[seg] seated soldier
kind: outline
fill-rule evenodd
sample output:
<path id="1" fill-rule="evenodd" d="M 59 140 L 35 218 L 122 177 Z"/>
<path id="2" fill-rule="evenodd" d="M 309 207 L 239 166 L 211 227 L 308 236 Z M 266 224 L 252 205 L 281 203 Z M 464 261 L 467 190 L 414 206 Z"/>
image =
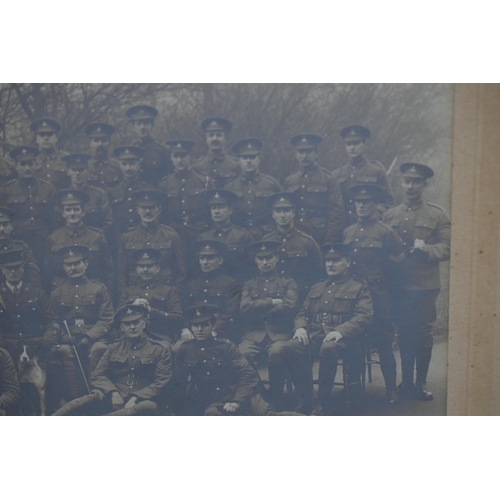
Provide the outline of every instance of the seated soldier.
<path id="1" fill-rule="evenodd" d="M 364 365 L 364 335 L 373 318 L 373 309 L 372 300 L 366 282 L 352 278 L 349 270 L 351 262 L 349 256 L 349 246 L 342 244 L 331 244 L 323 247 L 327 278 L 312 287 L 295 320 L 294 338 L 283 346 L 283 357 L 291 369 L 295 387 L 303 399 L 303 410 L 308 412 L 312 403 L 312 386 L 309 348 L 314 356 L 319 355 L 320 360 L 319 371 L 319 394 L 320 404 L 315 411 L 316 415 L 328 413 L 332 410 L 331 394 L 336 376 L 338 358 L 343 358 L 347 371 L 349 384 L 347 388 L 350 399 L 353 404 L 359 403 L 361 370 Z"/>
<path id="2" fill-rule="evenodd" d="M 282 243 L 274 241 L 262 241 L 251 244 L 249 249 L 259 270 L 259 275 L 255 278 L 244 283 L 240 307 L 241 311 L 242 339 L 238 347 L 240 353 L 251 362 L 258 354 L 266 353 L 268 358 L 269 382 L 269 396 L 272 403 L 279 407 L 281 402 L 286 375 L 286 368 L 282 358 L 281 347 L 292 337 L 293 325 L 293 320 L 298 308 L 298 288 L 294 280 L 276 272 L 276 267 L 278 260 L 278 249 Z"/>
<path id="3" fill-rule="evenodd" d="M 250 262 L 248 262 L 246 251 L 247 246 L 255 240 L 248 231 L 237 226 L 232 222 L 231 217 L 233 211 L 233 207 L 238 201 L 238 196 L 234 193 L 230 191 L 219 189 L 204 191 L 203 196 L 210 210 L 213 227 L 207 231 L 202 233 L 199 238 L 201 240 L 215 240 L 223 242 L 227 246 L 226 259 L 226 268 L 228 273 L 241 281 L 249 278 L 250 270 Z"/>
<path id="4" fill-rule="evenodd" d="M 194 335 L 194 339 L 181 344 L 175 358 L 175 373 L 180 384 L 187 387 L 187 399 L 179 402 L 183 408 L 183 413 L 190 415 L 220 416 L 227 415 L 299 415 L 293 412 L 275 412 L 264 400 L 258 392 L 259 376 L 244 357 L 239 353 L 235 345 L 227 339 L 215 338 L 212 334 L 216 321 L 217 307 L 209 305 L 190 307 L 186 312 Z"/>
<path id="5" fill-rule="evenodd" d="M 53 232 L 46 241 L 44 269 L 44 280 L 47 289 L 54 290 L 68 278 L 56 256 L 61 248 L 73 245 L 83 245 L 89 249 L 87 274 L 89 278 L 104 284 L 111 291 L 113 280 L 113 265 L 107 241 L 102 232 L 98 229 L 87 226 L 83 221 L 86 204 L 89 200 L 89 196 L 83 191 L 71 189 L 65 189 L 57 192 L 55 202 L 60 208 L 62 215 L 66 222 L 63 227 Z"/>
<path id="6" fill-rule="evenodd" d="M 89 372 L 93 371 L 107 347 L 109 331 L 111 327 L 114 312 L 110 296 L 105 286 L 88 278 L 86 274 L 89 251 L 87 247 L 76 245 L 61 248 L 58 253 L 68 280 L 52 292 L 50 300 L 61 325 L 66 321 L 69 331 L 64 326 L 63 335 L 63 344 L 58 350 L 60 360 L 66 373 L 66 378 L 71 398 L 80 397 L 85 391 L 82 376 L 76 364 L 76 359 L 73 349 L 74 344 L 84 365 L 89 365 Z"/>
<path id="7" fill-rule="evenodd" d="M 21 396 L 20 387 L 16 370 L 12 359 L 9 353 L 5 350 L 0 348 L 0 416 L 15 415 L 17 412 Z"/>
<path id="8" fill-rule="evenodd" d="M 152 339 L 170 346 L 180 333 L 183 322 L 182 310 L 180 297 L 176 288 L 163 284 L 159 280 L 161 251 L 153 249 L 143 248 L 131 253 L 131 259 L 135 264 L 135 270 L 140 279 L 139 283 L 122 289 L 118 309 L 128 304 L 140 305 L 146 308 L 149 315 L 149 322 L 147 332 Z"/>
<path id="9" fill-rule="evenodd" d="M 234 323 L 238 316 L 241 293 L 241 286 L 239 282 L 224 272 L 222 266 L 224 262 L 224 255 L 227 248 L 223 242 L 208 240 L 196 242 L 195 248 L 197 252 L 202 275 L 186 283 L 182 294 L 184 310 L 191 306 L 203 304 L 212 304 L 218 306 L 218 316 L 214 326 L 214 335 L 229 338 L 235 333 Z M 182 331 L 181 341 L 194 339 L 193 335 L 186 324 Z"/>
<path id="10" fill-rule="evenodd" d="M 23 279 L 24 281 L 36 287 L 41 287 L 42 283 L 40 270 L 35 260 L 33 253 L 28 244 L 23 241 L 13 239 L 11 235 L 14 229 L 13 226 L 12 219 L 14 215 L 14 211 L 7 207 L 0 207 L 0 252 L 4 252 L 14 250 L 22 250 L 25 264 Z M 3 274 L 0 277 L 0 281 L 5 281 Z"/>
<path id="11" fill-rule="evenodd" d="M 90 383 L 92 390 L 91 394 L 72 401 L 63 406 L 55 415 L 85 414 L 130 415 L 157 415 L 157 406 L 156 401 L 171 379 L 172 367 L 169 348 L 149 338 L 146 328 L 147 310 L 141 305 L 128 305 L 118 310 L 113 318 L 123 335 L 122 339 L 110 344 L 91 376 Z"/>

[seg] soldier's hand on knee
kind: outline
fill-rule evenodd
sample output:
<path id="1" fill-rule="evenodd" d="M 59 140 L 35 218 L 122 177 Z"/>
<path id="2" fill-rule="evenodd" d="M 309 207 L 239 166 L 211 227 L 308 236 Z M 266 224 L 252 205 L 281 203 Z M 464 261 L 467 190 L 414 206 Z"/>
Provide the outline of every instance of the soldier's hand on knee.
<path id="1" fill-rule="evenodd" d="M 184 341 L 189 341 L 194 339 L 194 335 L 193 334 L 189 329 L 185 328 L 183 328 L 181 332 L 181 340 Z"/>
<path id="2" fill-rule="evenodd" d="M 283 304 L 283 300 L 281 299 L 272 299 L 272 305 L 276 306 L 277 305 L 281 305 Z"/>
<path id="3" fill-rule="evenodd" d="M 137 398 L 136 396 L 132 396 L 127 402 L 124 407 L 126 409 L 130 408 L 136 404 L 137 404 Z"/>
<path id="4" fill-rule="evenodd" d="M 89 344 L 90 342 L 90 338 L 88 336 L 84 335 L 80 341 L 78 345 L 83 346 L 85 346 Z"/>
<path id="5" fill-rule="evenodd" d="M 118 392 L 117 393 L 116 391 L 112 393 L 111 398 L 111 402 L 112 406 L 115 411 L 119 410 L 123 408 L 124 403 L 123 399 Z"/>
<path id="6" fill-rule="evenodd" d="M 240 405 L 240 404 L 236 402 L 232 402 L 230 403 L 226 403 L 223 408 L 225 411 L 230 412 L 235 412 L 239 409 Z"/>
<path id="7" fill-rule="evenodd" d="M 333 332 L 329 332 L 325 337 L 323 341 L 323 343 L 328 341 L 332 341 L 338 342 L 343 336 L 340 332 L 336 331 L 331 331 Z"/>
<path id="8" fill-rule="evenodd" d="M 298 339 L 299 342 L 305 344 L 303 345 L 308 345 L 309 341 L 308 335 L 306 329 L 302 328 L 298 328 L 295 332 L 293 337 L 294 339 Z"/>

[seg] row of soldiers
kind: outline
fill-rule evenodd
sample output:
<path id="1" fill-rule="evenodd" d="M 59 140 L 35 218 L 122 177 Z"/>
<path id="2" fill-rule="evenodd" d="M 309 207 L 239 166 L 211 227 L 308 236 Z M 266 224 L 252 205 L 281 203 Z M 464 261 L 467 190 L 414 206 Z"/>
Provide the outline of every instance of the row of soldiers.
<path id="1" fill-rule="evenodd" d="M 403 377 L 398 396 L 432 400 L 426 381 L 431 356 L 439 281 L 439 262 L 449 259 L 450 223 L 442 208 L 422 200 L 423 189 L 434 172 L 429 166 L 409 162 L 400 166 L 404 203 L 395 207 L 384 167 L 363 155 L 371 131 L 357 124 L 341 130 L 350 161 L 332 172 L 318 166 L 318 152 L 322 137 L 303 133 L 290 139 L 299 168 L 281 184 L 260 170 L 262 140 L 251 138 L 238 141 L 233 147 L 234 158 L 226 153 L 225 142 L 232 125 L 224 118 L 207 118 L 201 125 L 207 136 L 208 154 L 193 163 L 194 141 L 178 139 L 161 146 L 151 136 L 157 111 L 149 106 L 135 106 L 127 111 L 138 141 L 113 149 L 113 159 L 107 157 L 113 127 L 103 122 L 86 127 L 95 155 L 75 154 L 62 156 L 55 147 L 60 125 L 50 118 L 32 123 L 38 148 L 23 145 L 10 152 L 17 177 L 4 184 L 0 192 L 0 268 L 4 279 L 0 287 L 0 344 L 13 354 L 19 342 L 36 341 L 40 357 L 46 360 L 52 409 L 57 410 L 59 399 L 79 401 L 89 375 L 93 395 L 88 402 L 115 411 L 130 410 L 146 399 L 145 412 L 160 401 L 162 412 L 222 414 L 246 413 L 269 414 L 285 409 L 284 380 L 292 380 L 301 413 L 310 414 L 314 408 L 312 358 L 320 356 L 317 414 L 331 413 L 338 358 L 344 359 L 349 398 L 359 400 L 366 339 L 379 353 L 388 402 L 396 401 L 396 363 L 392 347 L 397 324 Z M 260 398 L 258 377 L 252 365 L 261 353 L 268 359 L 269 387 Z M 134 397 L 137 386 L 150 388 L 147 398 Z M 98 381 L 109 376 L 104 388 Z"/>

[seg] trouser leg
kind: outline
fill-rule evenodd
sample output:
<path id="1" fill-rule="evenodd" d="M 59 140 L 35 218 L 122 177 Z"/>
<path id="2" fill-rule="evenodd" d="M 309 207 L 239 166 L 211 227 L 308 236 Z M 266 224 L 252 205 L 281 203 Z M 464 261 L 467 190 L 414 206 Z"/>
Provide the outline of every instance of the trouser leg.
<path id="1" fill-rule="evenodd" d="M 386 391 L 396 391 L 396 360 L 394 354 L 392 345 L 393 341 L 392 336 L 386 336 L 382 338 L 374 339 L 372 345 L 376 348 L 379 355 L 380 362 L 380 366 L 384 379 Z"/>
<path id="2" fill-rule="evenodd" d="M 331 400 L 331 395 L 337 371 L 338 361 L 340 353 L 339 344 L 332 340 L 322 343 L 319 354 L 320 361 L 319 370 L 319 390 L 318 392 L 320 403 L 324 406 L 329 404 Z"/>
<path id="3" fill-rule="evenodd" d="M 72 346 L 64 344 L 58 348 L 54 348 L 52 352 L 53 356 L 58 359 L 61 364 L 66 377 L 67 392 L 69 396 L 65 399 L 75 399 L 83 395 L 87 392 L 83 377 L 75 356 L 74 351 Z"/>
<path id="4" fill-rule="evenodd" d="M 106 350 L 108 346 L 106 341 L 98 341 L 90 346 L 88 355 L 89 359 L 89 370 L 91 374 L 94 371 L 101 358 Z"/>
<path id="5" fill-rule="evenodd" d="M 283 391 L 287 373 L 282 353 L 282 347 L 288 342 L 283 340 L 277 340 L 279 341 L 270 342 L 267 347 L 269 378 L 269 395 L 272 402 L 278 402 L 283 396 Z"/>

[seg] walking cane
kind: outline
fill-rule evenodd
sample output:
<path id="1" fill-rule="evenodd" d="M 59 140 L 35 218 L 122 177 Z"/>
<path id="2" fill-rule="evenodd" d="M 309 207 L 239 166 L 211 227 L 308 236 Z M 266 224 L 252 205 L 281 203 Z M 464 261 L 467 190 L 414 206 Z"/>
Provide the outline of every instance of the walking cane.
<path id="1" fill-rule="evenodd" d="M 75 345 L 73 343 L 73 347 L 78 364 L 86 386 L 87 390 L 90 395 L 91 392 L 90 387 L 87 380 L 81 361 Z M 72 342 L 73 342 L 73 338 L 72 336 L 66 320 L 64 320 L 63 323 L 64 327 Z"/>

